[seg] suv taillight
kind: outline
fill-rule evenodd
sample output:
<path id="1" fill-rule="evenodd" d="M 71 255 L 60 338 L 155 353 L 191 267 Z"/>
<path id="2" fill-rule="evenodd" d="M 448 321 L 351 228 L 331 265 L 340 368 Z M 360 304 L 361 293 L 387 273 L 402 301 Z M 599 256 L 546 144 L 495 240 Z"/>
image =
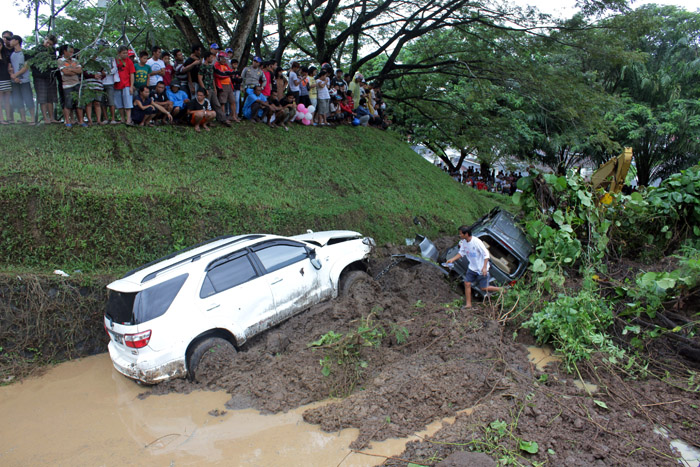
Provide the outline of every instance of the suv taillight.
<path id="1" fill-rule="evenodd" d="M 124 334 L 124 342 L 127 347 L 134 348 L 142 348 L 148 345 L 149 341 L 151 337 L 151 330 L 146 331 L 134 334 Z"/>

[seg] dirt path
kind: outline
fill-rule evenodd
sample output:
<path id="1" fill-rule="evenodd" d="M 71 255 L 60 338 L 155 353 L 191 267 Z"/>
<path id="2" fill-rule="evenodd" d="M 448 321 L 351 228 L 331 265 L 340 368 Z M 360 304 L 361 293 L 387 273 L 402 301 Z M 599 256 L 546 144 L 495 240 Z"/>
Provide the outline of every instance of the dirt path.
<path id="1" fill-rule="evenodd" d="M 591 394 L 575 385 L 576 378 L 551 365 L 540 371 L 528 361 L 527 336 L 521 331 L 517 342 L 513 340 L 513 329 L 505 329 L 489 318 L 488 306 L 481 304 L 475 312 L 461 311 L 456 301 L 460 296 L 438 271 L 426 265 L 396 267 L 383 277 L 378 286 L 370 284 L 352 296 L 316 306 L 243 346 L 232 361 L 211 362 L 205 383 L 197 384 L 179 380 L 155 386 L 150 393 L 188 392 L 198 388 L 223 389 L 232 394 L 227 408 L 255 408 L 267 413 L 285 411 L 326 398 L 338 385 L 338 372 L 324 378 L 319 362 L 325 353 L 308 345 L 329 331 L 346 334 L 366 322 L 367 316 L 386 332 L 379 347 L 360 346 L 361 361 L 367 362 L 350 396 L 305 412 L 303 418 L 329 432 L 354 426 L 360 432 L 352 447 L 361 451 L 373 441 L 406 436 L 426 427 L 430 422 L 457 415 L 456 421 L 436 433 L 431 439 L 410 444 L 405 452 L 387 464 L 405 465 L 410 461 L 422 465 L 433 465 L 455 451 L 474 450 L 488 453 L 492 458 L 529 465 L 544 461 L 551 465 L 630 465 L 649 466 L 678 465 L 667 439 L 653 430 L 663 423 L 674 436 L 697 442 L 700 438 L 700 419 L 697 394 L 687 393 L 656 380 L 626 381 L 613 374 L 598 373 L 597 392 Z M 408 341 L 400 343 L 396 330 L 408 330 Z M 381 270 L 388 259 L 374 265 L 375 272 Z M 535 455 L 519 448 L 533 449 L 537 442 Z M 463 410 L 473 408 L 469 415 Z"/>

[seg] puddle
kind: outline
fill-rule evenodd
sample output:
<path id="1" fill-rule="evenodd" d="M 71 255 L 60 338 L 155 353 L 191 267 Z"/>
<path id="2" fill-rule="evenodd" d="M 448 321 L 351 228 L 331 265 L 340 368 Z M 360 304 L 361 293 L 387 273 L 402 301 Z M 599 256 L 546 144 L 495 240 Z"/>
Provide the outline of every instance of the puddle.
<path id="1" fill-rule="evenodd" d="M 558 363 L 562 360 L 558 357 L 553 355 L 553 352 L 551 348 L 546 346 L 545 347 L 527 346 L 528 354 L 528 358 L 530 362 L 534 364 L 538 371 L 543 371 L 548 364 L 553 362 Z"/>
<path id="2" fill-rule="evenodd" d="M 378 465 L 387 457 L 403 452 L 406 442 L 416 440 L 417 436 L 374 443 L 366 452 L 380 457 L 351 452 L 348 446 L 358 435 L 358 429 L 348 429 L 335 433 L 322 432 L 318 427 L 304 422 L 302 416 L 304 411 L 323 402 L 275 415 L 263 415 L 252 409 L 228 411 L 222 416 L 211 416 L 208 412 L 216 409 L 223 410 L 230 396 L 223 392 L 198 391 L 188 395 L 176 394 L 149 397 L 143 400 L 136 398 L 145 389 L 126 379 L 115 371 L 107 353 L 62 364 L 48 371 L 45 376 L 0 388 L 0 412 L 6 422 L 0 425 L 0 462 L 3 466 L 48 464 L 53 465 L 104 465 L 106 459 L 111 464 L 200 465 L 276 466 L 281 465 L 329 465 L 345 467 Z M 431 436 L 446 423 L 454 422 L 453 418 L 434 422 L 418 436 Z"/>
<path id="3" fill-rule="evenodd" d="M 577 388 L 590 394 L 592 394 L 598 391 L 598 386 L 594 384 L 590 383 L 587 383 L 580 380 L 574 380 L 573 383 Z"/>
<path id="4" fill-rule="evenodd" d="M 671 449 L 681 457 L 678 460 L 681 465 L 685 467 L 700 467 L 700 449 L 690 445 L 679 439 L 675 439 L 670 441 Z M 666 438 L 670 438 L 669 432 L 666 428 L 657 426 L 654 430 L 655 433 L 660 434 Z"/>

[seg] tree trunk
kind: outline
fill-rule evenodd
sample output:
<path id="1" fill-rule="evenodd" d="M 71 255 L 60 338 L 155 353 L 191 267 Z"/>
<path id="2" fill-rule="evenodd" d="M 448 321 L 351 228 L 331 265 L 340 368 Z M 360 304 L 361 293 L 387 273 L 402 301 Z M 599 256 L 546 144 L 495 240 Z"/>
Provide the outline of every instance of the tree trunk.
<path id="1" fill-rule="evenodd" d="M 218 32 L 216 19 L 214 16 L 212 7 L 209 0 L 186 0 L 200 21 L 202 32 L 207 42 L 206 46 L 212 43 L 216 43 L 221 45 L 220 37 Z"/>
<path id="2" fill-rule="evenodd" d="M 200 40 L 197 32 L 189 19 L 186 15 L 176 12 L 177 0 L 160 0 L 161 5 L 185 38 L 190 46 L 200 44 Z"/>
<path id="3" fill-rule="evenodd" d="M 232 48 L 234 52 L 234 57 L 240 61 L 242 60 L 244 49 L 256 20 L 257 14 L 261 0 L 246 0 L 242 10 L 232 43 Z M 241 66 L 246 65 L 241 62 Z"/>

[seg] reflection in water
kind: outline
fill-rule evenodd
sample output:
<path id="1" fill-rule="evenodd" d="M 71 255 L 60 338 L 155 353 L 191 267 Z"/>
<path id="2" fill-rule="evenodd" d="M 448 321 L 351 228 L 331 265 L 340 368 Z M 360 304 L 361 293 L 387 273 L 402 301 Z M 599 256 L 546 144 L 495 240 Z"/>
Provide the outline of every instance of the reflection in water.
<path id="1" fill-rule="evenodd" d="M 546 346 L 545 347 L 527 346 L 528 354 L 528 358 L 530 362 L 534 364 L 538 371 L 544 371 L 545 367 L 552 362 L 561 362 L 560 358 L 552 354 L 552 349 Z"/>
<path id="2" fill-rule="evenodd" d="M 149 397 L 141 401 L 137 396 L 145 390 L 114 371 L 107 353 L 62 364 L 50 370 L 45 376 L 0 388 L 0 410 L 4 423 L 0 424 L 0 465 L 104 465 L 152 463 L 156 465 L 240 465 L 244 466 L 315 465 L 367 466 L 379 464 L 384 459 L 351 452 L 348 446 L 358 436 L 358 429 L 348 429 L 335 433 L 326 433 L 302 420 L 302 413 L 308 408 L 318 406 L 323 402 L 275 415 L 262 415 L 252 409 L 231 411 L 217 417 L 208 414 L 212 409 L 221 409 L 230 396 L 223 392 L 198 391 L 188 395 L 176 394 Z M 376 443 L 367 452 L 387 456 L 395 455 L 403 451 L 406 442 L 417 438 L 413 437 Z M 442 426 L 443 420 L 430 425 L 420 436 L 430 436 Z"/>

